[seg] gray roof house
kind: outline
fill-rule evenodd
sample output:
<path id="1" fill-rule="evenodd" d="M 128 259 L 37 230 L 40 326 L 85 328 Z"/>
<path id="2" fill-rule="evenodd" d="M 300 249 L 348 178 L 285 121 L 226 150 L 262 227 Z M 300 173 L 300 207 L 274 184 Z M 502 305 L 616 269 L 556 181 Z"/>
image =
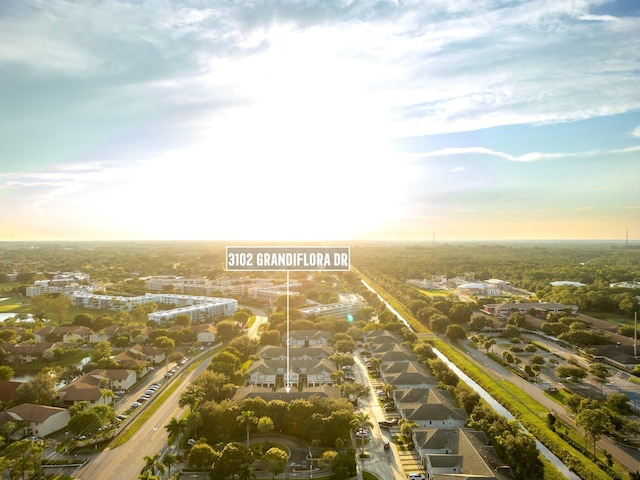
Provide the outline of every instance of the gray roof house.
<path id="1" fill-rule="evenodd" d="M 454 478 L 458 480 L 464 479 L 501 480 L 512 479 L 503 463 L 496 455 L 492 447 L 488 445 L 487 438 L 483 432 L 465 428 L 456 429 L 416 429 L 413 435 L 415 444 L 429 479 L 442 480 Z"/>

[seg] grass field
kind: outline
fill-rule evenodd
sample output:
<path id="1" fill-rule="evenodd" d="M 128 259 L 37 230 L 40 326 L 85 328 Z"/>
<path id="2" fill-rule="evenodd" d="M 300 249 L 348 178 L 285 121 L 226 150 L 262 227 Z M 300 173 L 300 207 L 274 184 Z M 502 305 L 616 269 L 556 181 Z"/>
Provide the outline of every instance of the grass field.
<path id="1" fill-rule="evenodd" d="M 14 296 L 8 295 L 4 295 L 0 292 L 0 298 L 4 298 L 4 300 L 0 301 L 0 313 L 28 313 L 29 309 L 29 299 L 24 297 Z"/>

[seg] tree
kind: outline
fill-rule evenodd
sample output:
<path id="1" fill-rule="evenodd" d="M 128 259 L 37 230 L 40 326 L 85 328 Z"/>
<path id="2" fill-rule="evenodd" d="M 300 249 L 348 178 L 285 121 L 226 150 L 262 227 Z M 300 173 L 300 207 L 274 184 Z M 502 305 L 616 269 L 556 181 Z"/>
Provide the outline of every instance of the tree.
<path id="1" fill-rule="evenodd" d="M 270 432 L 274 430 L 274 423 L 271 418 L 267 416 L 262 416 L 264 417 L 260 417 L 257 423 L 257 429 L 261 434 L 265 435 L 265 444 L 268 444 L 267 436 Z"/>
<path id="2" fill-rule="evenodd" d="M 216 453 L 211 446 L 204 442 L 197 442 L 190 450 L 187 461 L 189 466 L 201 470 L 210 469 L 216 457 Z"/>
<path id="3" fill-rule="evenodd" d="M 10 380 L 14 377 L 15 373 L 15 372 L 11 367 L 3 365 L 1 365 L 0 368 L 0 380 Z"/>
<path id="4" fill-rule="evenodd" d="M 595 377 L 600 382 L 601 386 L 601 394 L 603 394 L 603 386 L 608 380 L 611 374 L 610 370 L 603 364 L 596 363 L 590 365 L 589 369 L 589 373 Z"/>
<path id="5" fill-rule="evenodd" d="M 38 372 L 34 378 L 27 382 L 17 387 L 13 401 L 17 404 L 26 403 L 30 403 L 42 405 L 51 405 L 56 395 L 55 384 L 57 376 L 53 370 L 49 368 L 45 368 Z"/>
<path id="6" fill-rule="evenodd" d="M 600 438 L 603 433 L 612 431 L 614 429 L 609 416 L 605 411 L 599 408 L 586 408 L 588 409 L 583 409 L 576 415 L 575 420 L 577 426 L 582 429 L 585 434 L 585 440 L 590 438 L 593 442 L 593 453 L 595 459 L 596 457 L 596 443 Z"/>
<path id="7" fill-rule="evenodd" d="M 7 446 L 4 452 L 4 456 L 7 462 L 11 479 L 15 479 L 21 476 L 24 480 L 26 475 L 30 477 L 35 474 L 41 472 L 41 456 L 44 450 L 43 442 L 26 439 L 11 443 Z"/>
<path id="8" fill-rule="evenodd" d="M 72 304 L 70 299 L 67 295 L 61 294 L 54 298 L 49 301 L 49 310 L 54 318 L 56 316 L 60 325 L 65 319 Z"/>
<path id="9" fill-rule="evenodd" d="M 464 324 L 468 324 L 471 318 L 473 312 L 471 308 L 468 303 L 462 303 L 458 302 L 453 305 L 449 311 L 448 316 L 451 322 L 462 325 Z"/>
<path id="10" fill-rule="evenodd" d="M 353 428 L 357 430 L 366 430 L 372 428 L 373 424 L 368 414 L 364 412 L 359 411 L 354 413 L 353 417 L 350 423 Z M 361 452 L 365 451 L 364 450 L 364 435 L 361 436 Z"/>
<path id="11" fill-rule="evenodd" d="M 179 462 L 178 457 L 174 454 L 170 452 L 166 452 L 168 453 L 165 453 L 161 461 L 164 467 L 166 467 L 168 474 L 169 477 L 171 477 L 171 467 L 178 464 Z"/>
<path id="12" fill-rule="evenodd" d="M 466 339 L 466 333 L 464 329 L 461 325 L 455 324 L 450 324 L 446 329 L 445 335 L 452 341 L 457 342 Z"/>
<path id="13" fill-rule="evenodd" d="M 169 421 L 169 423 L 164 427 L 167 432 L 169 436 L 168 440 L 173 441 L 177 446 L 179 443 L 179 439 L 181 434 L 186 430 L 187 424 L 187 420 L 184 418 L 180 418 L 172 417 Z"/>
<path id="14" fill-rule="evenodd" d="M 444 333 L 451 322 L 446 316 L 441 313 L 434 313 L 429 319 L 429 327 L 433 332 L 438 333 Z"/>
<path id="15" fill-rule="evenodd" d="M 192 384 L 182 393 L 179 399 L 179 406 L 182 407 L 189 406 L 190 411 L 193 412 L 198 406 L 203 399 L 204 393 L 200 387 L 196 385 Z"/>
<path id="16" fill-rule="evenodd" d="M 236 420 L 240 426 L 246 428 L 246 432 L 247 440 L 246 439 L 247 446 L 249 446 L 250 430 L 253 425 L 257 424 L 258 418 L 254 414 L 254 412 L 249 410 L 244 410 L 236 419 Z"/>
<path id="17" fill-rule="evenodd" d="M 97 363 L 101 361 L 110 357 L 112 353 L 111 343 L 107 341 L 103 342 L 99 342 L 94 345 L 90 355 L 91 360 L 93 363 Z"/>
<path id="18" fill-rule="evenodd" d="M 544 477 L 544 466 L 540 458 L 539 452 L 536 445 L 534 437 L 521 431 L 517 423 L 513 422 L 509 422 L 509 428 L 505 430 L 502 434 L 496 437 L 496 442 L 503 448 L 506 455 L 509 460 L 517 479 L 538 479 Z"/>
<path id="19" fill-rule="evenodd" d="M 256 479 L 255 470 L 250 464 L 246 463 L 241 465 L 239 470 L 238 473 L 238 480 L 254 480 Z"/>
<path id="20" fill-rule="evenodd" d="M 491 320 L 485 316 L 479 314 L 475 314 L 471 316 L 469 324 L 470 328 L 477 331 L 480 331 L 487 327 L 491 325 Z"/>
<path id="21" fill-rule="evenodd" d="M 405 420 L 407 419 L 401 419 L 399 422 L 399 426 L 402 434 L 407 438 L 411 438 L 412 436 L 413 430 L 419 426 L 416 422 Z"/>
<path id="22" fill-rule="evenodd" d="M 389 399 L 393 393 L 394 389 L 394 386 L 391 384 L 386 383 L 381 386 L 381 389 L 384 393 L 386 398 Z"/>
<path id="23" fill-rule="evenodd" d="M 488 354 L 494 344 L 496 343 L 494 338 L 490 338 L 484 342 L 483 347 L 486 351 Z"/>
<path id="24" fill-rule="evenodd" d="M 260 340 L 260 345 L 268 345 L 281 346 L 282 342 L 282 335 L 280 331 L 272 329 L 265 332 L 261 335 Z"/>
<path id="25" fill-rule="evenodd" d="M 360 398 L 367 398 L 370 393 L 369 389 L 362 384 L 355 382 L 347 383 L 340 385 L 340 389 L 343 397 L 347 398 L 357 405 Z"/>
<path id="26" fill-rule="evenodd" d="M 191 410 L 187 418 L 187 429 L 191 432 L 193 432 L 193 437 L 196 438 L 197 436 L 198 427 L 202 426 L 203 422 L 202 416 L 200 412 L 196 410 Z"/>
<path id="27" fill-rule="evenodd" d="M 155 455 L 151 456 L 146 455 L 142 458 L 145 462 L 145 466 L 143 468 L 143 474 L 146 473 L 151 475 L 155 475 L 157 469 L 161 473 L 165 473 L 165 468 L 164 464 L 160 460 L 160 453 L 156 453 Z"/>
<path id="28" fill-rule="evenodd" d="M 153 345 L 160 348 L 164 350 L 165 354 L 170 354 L 175 348 L 175 341 L 171 338 L 167 336 L 160 336 L 153 341 Z"/>
<path id="29" fill-rule="evenodd" d="M 630 411 L 629 398 L 627 394 L 620 392 L 612 392 L 607 394 L 606 399 L 606 403 L 615 411 L 622 414 L 628 414 Z"/>
<path id="30" fill-rule="evenodd" d="M 226 443 L 223 449 L 219 452 L 215 461 L 214 472 L 216 478 L 227 478 L 230 474 L 233 480 L 236 474 L 240 471 L 242 465 L 250 465 L 253 460 L 253 451 L 249 447 L 237 442 Z"/>
<path id="31" fill-rule="evenodd" d="M 96 405 L 80 410 L 73 414 L 67 425 L 68 430 L 75 435 L 81 434 L 86 435 L 92 435 L 98 432 L 102 426 L 111 422 L 112 421 L 114 412 L 112 407 L 104 405 Z"/>
<path id="32" fill-rule="evenodd" d="M 261 462 L 265 470 L 272 472 L 272 479 L 275 479 L 275 475 L 283 473 L 288 459 L 288 453 L 276 447 L 272 447 L 261 457 Z"/>
<path id="33" fill-rule="evenodd" d="M 566 378 L 573 382 L 579 381 L 583 379 L 587 376 L 587 371 L 583 368 L 579 366 L 571 365 L 561 365 L 555 368 L 556 375 L 561 378 Z"/>

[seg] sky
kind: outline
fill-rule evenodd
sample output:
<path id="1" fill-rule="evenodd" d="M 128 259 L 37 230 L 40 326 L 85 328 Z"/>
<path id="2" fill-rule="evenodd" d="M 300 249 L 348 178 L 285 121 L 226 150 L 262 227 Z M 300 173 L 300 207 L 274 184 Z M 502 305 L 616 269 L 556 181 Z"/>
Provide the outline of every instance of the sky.
<path id="1" fill-rule="evenodd" d="M 432 240 L 640 239 L 640 3 L 632 0 L 276 0 L 109 0 L 1 0 L 0 15 L 0 241 L 79 240 L 229 240 L 253 241 Z"/>

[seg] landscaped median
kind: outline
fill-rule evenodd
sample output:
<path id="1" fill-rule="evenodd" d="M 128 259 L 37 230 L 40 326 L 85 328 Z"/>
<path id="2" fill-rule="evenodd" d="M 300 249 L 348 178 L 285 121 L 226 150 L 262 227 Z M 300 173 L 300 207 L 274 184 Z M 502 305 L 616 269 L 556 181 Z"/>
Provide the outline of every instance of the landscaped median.
<path id="1" fill-rule="evenodd" d="M 111 448 L 115 448 L 122 445 L 132 437 L 138 430 L 156 411 L 164 402 L 171 395 L 182 386 L 184 374 L 171 382 L 170 385 L 163 389 L 159 396 L 152 402 L 139 414 L 135 418 L 125 429 L 125 430 L 116 436 L 109 446 Z M 183 372 L 189 372 L 196 368 L 201 362 L 213 356 L 221 348 L 221 344 L 205 353 L 189 364 Z"/>

